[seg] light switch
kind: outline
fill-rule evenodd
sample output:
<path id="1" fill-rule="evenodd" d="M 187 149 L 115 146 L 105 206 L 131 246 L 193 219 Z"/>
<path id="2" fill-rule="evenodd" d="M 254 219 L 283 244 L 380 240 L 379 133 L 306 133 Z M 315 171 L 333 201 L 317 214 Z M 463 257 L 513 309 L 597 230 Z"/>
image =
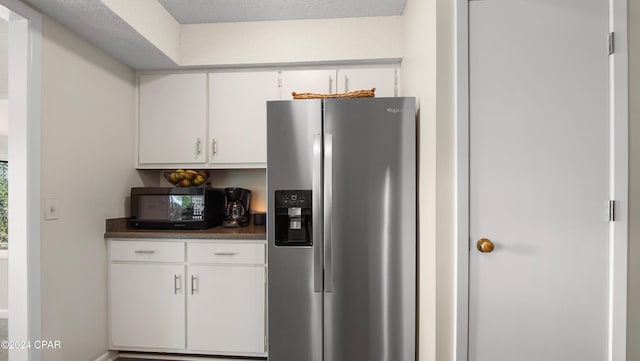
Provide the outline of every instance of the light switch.
<path id="1" fill-rule="evenodd" d="M 54 220 L 59 218 L 59 206 L 58 199 L 56 198 L 45 198 L 44 201 L 44 219 L 47 220 Z"/>

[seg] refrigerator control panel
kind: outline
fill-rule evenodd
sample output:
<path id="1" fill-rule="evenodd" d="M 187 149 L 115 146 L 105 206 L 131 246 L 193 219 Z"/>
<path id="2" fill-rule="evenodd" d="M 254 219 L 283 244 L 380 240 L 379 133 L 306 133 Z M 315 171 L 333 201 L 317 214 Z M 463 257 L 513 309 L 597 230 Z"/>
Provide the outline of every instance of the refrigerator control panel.
<path id="1" fill-rule="evenodd" d="M 275 224 L 275 246 L 312 246 L 312 190 L 275 190 L 275 211 L 276 215 Z"/>
<path id="2" fill-rule="evenodd" d="M 296 190 L 277 190 L 275 200 L 276 208 L 289 208 L 293 207 L 306 208 L 311 209 L 311 190 L 294 191 Z"/>

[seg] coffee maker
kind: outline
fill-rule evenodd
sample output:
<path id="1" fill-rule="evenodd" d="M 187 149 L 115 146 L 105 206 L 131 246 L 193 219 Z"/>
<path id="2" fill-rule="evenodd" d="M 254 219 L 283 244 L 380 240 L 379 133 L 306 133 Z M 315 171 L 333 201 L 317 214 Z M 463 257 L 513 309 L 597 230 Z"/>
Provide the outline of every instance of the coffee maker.
<path id="1" fill-rule="evenodd" d="M 232 228 L 243 227 L 249 225 L 249 209 L 250 205 L 251 191 L 247 189 L 234 187 L 225 188 L 226 203 L 225 214 L 225 218 L 222 224 L 223 227 Z"/>

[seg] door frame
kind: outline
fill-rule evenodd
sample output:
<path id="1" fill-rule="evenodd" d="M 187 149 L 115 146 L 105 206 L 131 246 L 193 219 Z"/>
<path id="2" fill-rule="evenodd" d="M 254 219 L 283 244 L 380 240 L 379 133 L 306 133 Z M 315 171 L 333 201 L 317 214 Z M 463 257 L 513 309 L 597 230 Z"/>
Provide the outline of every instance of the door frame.
<path id="1" fill-rule="evenodd" d="M 9 79 L 9 132 L 8 151 L 11 164 L 11 171 L 9 175 L 9 224 L 11 243 L 9 250 L 9 294 L 8 298 L 9 320 L 9 339 L 22 342 L 42 340 L 41 281 L 41 263 L 40 252 L 41 230 L 41 121 L 42 17 L 40 13 L 19 0 L 0 0 L 0 5 L 9 10 L 5 15 L 9 23 L 8 41 Z M 38 361 L 42 359 L 41 349 L 31 348 L 29 349 L 9 349 L 9 357 L 14 361 Z"/>
<path id="2" fill-rule="evenodd" d="M 615 51 L 610 57 L 609 68 L 610 124 L 610 199 L 616 201 L 614 222 L 609 222 L 610 245 L 609 250 L 609 280 L 608 361 L 626 361 L 627 276 L 628 214 L 628 72 L 627 19 L 627 0 L 609 0 L 609 31 L 615 32 Z M 455 306 L 454 361 L 468 361 L 469 321 L 469 153 L 469 49 L 468 5 L 470 0 L 456 0 L 455 20 L 456 82 L 455 98 L 456 158 L 455 192 L 456 196 L 455 225 L 456 242 L 455 259 Z M 604 40 L 607 34 L 603 34 L 603 49 L 606 45 Z"/>

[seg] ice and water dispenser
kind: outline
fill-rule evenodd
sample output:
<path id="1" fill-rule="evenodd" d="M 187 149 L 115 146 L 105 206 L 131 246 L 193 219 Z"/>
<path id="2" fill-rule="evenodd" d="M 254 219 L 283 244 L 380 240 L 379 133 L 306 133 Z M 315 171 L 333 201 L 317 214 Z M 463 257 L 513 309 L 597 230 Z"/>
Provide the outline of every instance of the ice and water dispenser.
<path id="1" fill-rule="evenodd" d="M 312 190 L 276 190 L 275 195 L 275 246 L 312 246 Z"/>

